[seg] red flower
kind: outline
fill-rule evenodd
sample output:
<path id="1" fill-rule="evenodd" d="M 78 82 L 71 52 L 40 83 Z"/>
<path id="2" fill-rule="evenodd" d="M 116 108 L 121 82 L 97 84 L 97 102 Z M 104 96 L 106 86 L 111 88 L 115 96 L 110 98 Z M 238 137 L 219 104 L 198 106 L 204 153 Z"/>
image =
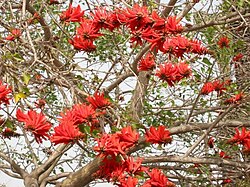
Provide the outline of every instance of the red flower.
<path id="1" fill-rule="evenodd" d="M 174 86 L 174 83 L 177 82 L 176 75 L 177 77 L 178 72 L 177 68 L 171 63 L 164 63 L 166 64 L 161 64 L 159 68 L 156 72 L 156 76 L 157 76 L 161 79 L 167 82 L 169 86 Z"/>
<path id="2" fill-rule="evenodd" d="M 224 88 L 225 84 L 224 82 L 219 82 L 221 81 L 217 80 L 212 82 L 214 89 L 218 94 L 219 95 L 221 95 L 222 94 L 224 90 L 226 90 L 225 86 Z"/>
<path id="3" fill-rule="evenodd" d="M 224 179 L 222 183 L 220 184 L 228 184 L 233 182 L 229 177 L 228 179 Z"/>
<path id="4" fill-rule="evenodd" d="M 3 103 L 7 104 L 5 105 L 9 104 L 10 97 L 8 95 L 13 92 L 12 91 L 9 87 L 6 87 L 8 86 L 2 84 L 2 81 L 0 81 L 0 105 Z"/>
<path id="5" fill-rule="evenodd" d="M 12 29 L 11 32 L 12 33 L 5 38 L 5 39 L 10 41 L 14 41 L 15 39 L 20 37 L 21 35 L 21 30 L 19 29 Z"/>
<path id="6" fill-rule="evenodd" d="M 165 28 L 171 33 L 180 33 L 183 29 L 182 25 L 181 25 L 179 20 L 176 19 L 176 16 L 169 16 L 166 21 L 168 22 L 166 23 Z"/>
<path id="7" fill-rule="evenodd" d="M 91 14 L 93 18 L 93 22 L 94 28 L 98 30 L 102 28 L 113 30 L 114 29 L 112 23 L 111 25 L 110 14 L 105 8 L 97 8 L 93 14 Z"/>
<path id="8" fill-rule="evenodd" d="M 201 41 L 197 40 L 192 40 L 190 41 L 189 42 L 190 48 L 190 52 L 202 55 L 203 54 L 208 54 L 209 52 L 209 51 L 206 47 L 202 46 Z"/>
<path id="9" fill-rule="evenodd" d="M 207 144 L 208 144 L 209 147 L 212 148 L 214 147 L 214 138 L 212 137 L 210 137 Z"/>
<path id="10" fill-rule="evenodd" d="M 18 108 L 16 115 L 18 121 L 20 122 L 24 122 L 25 124 L 25 129 L 32 132 L 34 134 L 35 138 L 35 139 L 38 143 L 42 143 L 42 139 L 47 139 L 48 136 L 49 138 L 48 131 L 50 130 L 51 126 L 52 125 L 48 122 L 47 121 L 44 114 L 35 112 L 36 111 L 30 110 L 29 110 L 27 114 L 25 114 L 19 109 Z"/>
<path id="11" fill-rule="evenodd" d="M 138 179 L 130 176 L 128 178 L 120 180 L 119 182 L 121 183 L 116 185 L 118 185 L 118 187 L 136 187 L 136 186 L 138 183 Z"/>
<path id="12" fill-rule="evenodd" d="M 116 155 L 120 154 L 124 155 L 126 153 L 124 152 L 127 147 L 127 145 L 122 142 L 120 142 L 120 138 L 119 138 L 118 134 L 103 134 L 101 138 L 97 139 L 97 141 L 98 145 L 94 147 L 94 150 L 98 152 L 101 157 L 103 156 L 105 157 L 109 155 L 114 156 L 118 156 Z"/>
<path id="13" fill-rule="evenodd" d="M 191 76 L 192 72 L 192 71 L 189 66 L 190 65 L 184 62 L 180 62 L 182 63 L 178 63 L 176 66 L 178 72 L 180 76 L 179 76 L 178 80 L 181 80 L 183 78 L 187 78 Z"/>
<path id="14" fill-rule="evenodd" d="M 242 92 L 238 94 L 237 94 L 234 96 L 226 100 L 225 101 L 226 104 L 236 104 L 240 102 L 238 101 L 241 101 L 243 99 L 244 95 Z"/>
<path id="15" fill-rule="evenodd" d="M 230 159 L 231 159 L 231 157 L 227 155 L 226 154 L 224 151 L 220 151 L 219 155 L 221 158 Z"/>
<path id="16" fill-rule="evenodd" d="M 62 21 L 69 22 L 80 22 L 80 21 L 84 15 L 84 11 L 82 11 L 80 5 L 79 5 L 76 7 L 72 7 L 72 4 L 70 4 L 68 9 L 65 11 L 63 11 L 60 17 L 61 22 Z"/>
<path id="17" fill-rule="evenodd" d="M 86 99 L 92 106 L 95 110 L 98 109 L 103 109 L 110 105 L 111 105 L 110 101 L 108 101 L 110 100 L 104 97 L 104 93 L 95 92 L 94 96 L 92 97 L 93 96 L 88 96 Z"/>
<path id="18" fill-rule="evenodd" d="M 228 38 L 225 36 L 226 37 L 221 37 L 218 42 L 217 44 L 218 44 L 220 48 L 224 48 L 224 47 L 228 48 L 229 46 L 229 42 L 230 42 Z"/>
<path id="19" fill-rule="evenodd" d="M 148 172 L 148 174 L 150 178 L 150 179 L 145 182 L 142 186 L 143 187 L 172 187 L 176 186 L 171 182 L 167 180 L 169 179 L 159 170 L 154 168 L 151 172 Z"/>
<path id="20" fill-rule="evenodd" d="M 149 131 L 146 132 L 146 141 L 152 143 L 156 143 L 160 144 L 171 143 L 172 139 L 170 136 L 170 132 L 167 130 L 165 126 L 162 125 L 157 128 L 159 129 L 157 129 L 154 127 L 150 127 Z"/>
<path id="21" fill-rule="evenodd" d="M 71 142 L 75 142 L 80 139 L 84 138 L 84 134 L 83 133 L 79 131 L 78 127 L 73 124 L 75 123 L 69 120 L 66 119 L 60 123 L 59 126 L 55 127 L 54 130 L 55 132 L 50 139 L 51 141 L 52 142 L 56 144 L 54 145 L 62 143 L 67 144 Z"/>
<path id="22" fill-rule="evenodd" d="M 83 104 L 77 104 L 79 105 L 74 105 L 72 110 L 75 116 L 77 122 L 75 123 L 79 124 L 83 123 L 92 124 L 97 123 L 96 114 L 96 113 L 92 106 Z"/>
<path id="23" fill-rule="evenodd" d="M 245 144 L 249 139 L 250 141 L 250 131 L 247 131 L 245 127 L 242 127 L 241 134 L 238 128 L 235 128 L 236 133 L 235 133 L 234 137 L 228 140 L 228 143 L 236 143 Z"/>
<path id="24" fill-rule="evenodd" d="M 146 167 L 142 167 L 141 164 L 143 159 L 139 158 L 135 161 L 134 161 L 133 157 L 128 157 L 125 161 L 123 165 L 124 165 L 125 169 L 125 171 L 126 171 L 131 175 L 140 175 L 144 172 L 148 170 Z"/>
<path id="25" fill-rule="evenodd" d="M 235 62 L 241 60 L 243 58 L 243 54 L 241 53 L 239 53 L 233 57 L 233 61 Z"/>
<path id="26" fill-rule="evenodd" d="M 121 131 L 117 133 L 120 138 L 121 141 L 126 142 L 131 146 L 132 146 L 138 142 L 139 138 L 139 133 L 137 131 L 133 130 L 131 126 L 126 126 L 128 127 L 124 127 Z"/>
<path id="27" fill-rule="evenodd" d="M 73 40 L 69 40 L 69 43 L 73 45 L 75 49 L 80 50 L 87 52 L 91 52 L 95 50 L 96 48 L 96 46 L 94 45 L 92 40 L 86 40 L 81 36 L 77 35 L 73 37 Z"/>
<path id="28" fill-rule="evenodd" d="M 138 67 L 138 71 L 148 71 L 153 69 L 153 67 L 154 69 L 156 64 L 155 63 L 154 56 L 152 54 L 148 53 L 145 58 L 142 58 L 139 62 Z"/>
<path id="29" fill-rule="evenodd" d="M 209 82 L 208 82 L 204 84 L 201 90 L 201 94 L 204 95 L 206 95 L 214 91 L 214 87 L 213 83 Z"/>
<path id="30" fill-rule="evenodd" d="M 147 7 L 141 7 L 137 4 L 136 4 L 131 8 L 133 9 L 128 8 L 127 11 L 124 11 L 124 15 L 125 15 L 127 19 L 127 23 L 126 24 L 132 31 L 139 30 L 139 29 L 144 27 L 147 24 L 151 22 L 148 12 Z"/>
<path id="31" fill-rule="evenodd" d="M 93 21 L 85 19 L 82 19 L 80 23 L 80 27 L 78 27 L 76 31 L 77 31 L 77 36 L 78 34 L 80 38 L 81 37 L 85 40 L 92 40 L 92 41 L 97 38 L 103 35 L 99 33 L 98 34 L 98 29 L 96 29 L 94 24 Z"/>

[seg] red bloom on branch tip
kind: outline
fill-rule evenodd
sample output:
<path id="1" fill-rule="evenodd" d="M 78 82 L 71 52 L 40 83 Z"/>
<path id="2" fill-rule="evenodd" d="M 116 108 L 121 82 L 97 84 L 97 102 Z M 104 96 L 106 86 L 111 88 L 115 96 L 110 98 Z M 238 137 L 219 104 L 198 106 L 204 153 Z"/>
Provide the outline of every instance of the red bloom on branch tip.
<path id="1" fill-rule="evenodd" d="M 87 52 L 91 52 L 95 50 L 96 48 L 97 47 L 93 44 L 93 40 L 85 40 L 82 36 L 78 35 L 77 35 L 75 36 L 74 36 L 72 40 L 69 40 L 69 43 L 74 46 L 75 49 L 77 50 L 81 50 Z"/>
<path id="2" fill-rule="evenodd" d="M 233 61 L 236 62 L 242 59 L 243 58 L 243 54 L 241 53 L 239 53 L 233 57 Z"/>
<path id="3" fill-rule="evenodd" d="M 216 80 L 212 82 L 214 89 L 218 94 L 219 95 L 221 95 L 222 94 L 224 90 L 226 90 L 225 86 L 224 88 L 225 84 L 224 82 L 220 82 L 219 80 Z"/>
<path id="4" fill-rule="evenodd" d="M 111 105 L 110 101 L 108 101 L 110 100 L 104 97 L 104 91 L 103 93 L 99 93 L 98 91 L 96 92 L 95 92 L 93 96 L 88 96 L 86 99 L 91 105 L 95 110 L 98 109 L 105 109 L 106 107 Z"/>
<path id="5" fill-rule="evenodd" d="M 70 4 L 67 10 L 62 12 L 61 17 L 60 15 L 60 19 L 61 21 L 70 22 L 80 22 L 80 21 L 84 15 L 84 11 L 82 11 L 80 5 L 79 5 L 76 7 L 72 7 L 72 4 Z"/>
<path id="6" fill-rule="evenodd" d="M 178 71 L 176 67 L 177 66 L 175 66 L 171 63 L 164 63 L 166 64 L 161 64 L 159 68 L 156 72 L 156 76 L 157 76 L 162 80 L 166 81 L 167 82 L 169 86 L 174 86 L 174 83 L 177 82 L 176 76 L 177 76 Z"/>
<path id="7" fill-rule="evenodd" d="M 60 123 L 59 126 L 55 127 L 54 129 L 55 133 L 50 137 L 51 142 L 55 143 L 55 145 L 58 144 L 62 143 L 67 144 L 72 142 L 73 143 L 80 139 L 83 139 L 84 137 L 84 135 L 72 121 L 66 119 Z"/>
<path id="8" fill-rule="evenodd" d="M 236 143 L 245 144 L 246 142 L 246 141 L 250 140 L 250 131 L 247 131 L 245 127 L 242 127 L 241 132 L 240 132 L 238 128 L 235 128 L 236 133 L 235 133 L 234 137 L 228 140 L 228 143 Z"/>
<path id="9" fill-rule="evenodd" d="M 128 127 L 124 127 L 119 133 L 118 131 L 118 136 L 120 137 L 121 141 L 122 141 L 126 142 L 132 146 L 138 142 L 139 138 L 139 133 L 135 130 L 133 130 L 131 126 L 126 126 Z"/>
<path id="10" fill-rule="evenodd" d="M 228 179 L 224 179 L 221 184 L 228 184 L 233 182 L 229 177 Z"/>
<path id="11" fill-rule="evenodd" d="M 237 94 L 234 96 L 224 101 L 226 102 L 223 103 L 228 104 L 236 104 L 240 102 L 238 101 L 241 101 L 244 97 L 244 95 L 241 91 L 241 93 Z"/>
<path id="12" fill-rule="evenodd" d="M 135 187 L 138 183 L 138 179 L 130 176 L 127 178 L 125 178 L 119 181 L 120 182 L 118 185 L 117 183 L 118 187 Z"/>
<path id="13" fill-rule="evenodd" d="M 201 90 L 201 94 L 203 95 L 207 95 L 212 92 L 214 91 L 214 87 L 213 83 L 209 82 L 208 82 L 204 84 Z"/>
<path id="14" fill-rule="evenodd" d="M 42 143 L 42 139 L 46 139 L 45 140 L 49 137 L 48 133 L 49 129 L 50 131 L 51 125 L 46 119 L 45 115 L 41 113 L 37 113 L 36 111 L 30 110 L 25 114 L 19 109 L 18 108 L 16 115 L 18 121 L 20 122 L 24 122 L 25 124 L 25 129 L 32 132 L 34 134 L 36 142 L 38 143 Z"/>
<path id="15" fill-rule="evenodd" d="M 138 66 L 138 71 L 147 71 L 152 70 L 154 69 L 156 65 L 155 63 L 154 56 L 152 54 L 148 53 L 145 58 L 143 58 L 139 61 Z"/>
<path id="16" fill-rule="evenodd" d="M 21 35 L 21 30 L 19 29 L 12 29 L 11 32 L 12 33 L 5 38 L 5 39 L 10 41 L 14 41 L 15 39 L 20 37 Z"/>
<path id="17" fill-rule="evenodd" d="M 7 105 L 8 103 L 9 105 L 9 101 L 10 99 L 9 94 L 12 93 L 12 90 L 8 87 L 7 86 L 2 84 L 2 81 L 0 81 L 0 105 L 3 103 Z"/>
<path id="18" fill-rule="evenodd" d="M 165 126 L 161 125 L 160 125 L 157 130 L 155 127 L 150 127 L 150 129 L 146 131 L 146 141 L 152 143 L 156 143 L 160 144 L 171 143 L 172 139 L 170 135 L 170 133 L 166 128 Z"/>
<path id="19" fill-rule="evenodd" d="M 182 63 L 178 63 L 176 66 L 177 69 L 180 76 L 178 76 L 179 78 L 177 79 L 181 80 L 183 78 L 187 78 L 191 76 L 192 72 L 191 68 L 188 66 L 190 65 L 185 62 L 180 62 Z"/>
<path id="20" fill-rule="evenodd" d="M 166 21 L 167 22 L 165 26 L 166 29 L 171 33 L 180 33 L 183 29 L 182 25 L 181 25 L 179 20 L 177 20 L 176 16 L 169 16 Z"/>
<path id="21" fill-rule="evenodd" d="M 151 172 L 148 172 L 148 174 L 150 178 L 150 179 L 145 182 L 142 186 L 143 187 L 175 187 L 175 184 L 167 180 L 169 179 L 159 170 L 154 168 Z"/>
<path id="22" fill-rule="evenodd" d="M 224 47 L 228 48 L 229 46 L 229 42 L 230 42 L 228 38 L 229 37 L 224 36 L 226 37 L 221 37 L 218 42 L 217 44 L 218 44 L 220 48 L 224 48 Z"/>

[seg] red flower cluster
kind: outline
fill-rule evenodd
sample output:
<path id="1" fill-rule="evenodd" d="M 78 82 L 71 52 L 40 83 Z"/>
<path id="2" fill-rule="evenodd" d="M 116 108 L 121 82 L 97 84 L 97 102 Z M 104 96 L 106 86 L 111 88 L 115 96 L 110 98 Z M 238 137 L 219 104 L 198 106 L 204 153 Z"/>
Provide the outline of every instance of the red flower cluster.
<path id="1" fill-rule="evenodd" d="M 159 68 L 156 72 L 156 76 L 157 76 L 162 80 L 167 82 L 169 86 L 174 86 L 174 84 L 178 82 L 184 78 L 187 78 L 191 76 L 192 72 L 188 64 L 184 62 L 180 62 L 182 63 L 175 64 L 169 63 L 161 64 Z"/>
<path id="2" fill-rule="evenodd" d="M 201 90 L 201 94 L 203 95 L 207 95 L 212 92 L 215 91 L 216 91 L 218 95 L 221 95 L 223 92 L 224 90 L 225 92 L 226 88 L 225 86 L 229 83 L 225 82 L 221 82 L 218 80 L 216 80 L 212 82 L 208 82 L 204 84 Z"/>
<path id="3" fill-rule="evenodd" d="M 93 97 L 91 96 L 87 97 L 87 101 L 91 104 L 90 105 L 82 104 L 78 104 L 73 106 L 72 109 L 68 110 L 64 113 L 61 114 L 61 118 L 59 118 L 60 124 L 54 129 L 55 133 L 51 136 L 51 141 L 55 143 L 56 144 L 63 143 L 67 144 L 71 142 L 75 142 L 79 140 L 79 139 L 83 139 L 85 137 L 84 133 L 79 130 L 86 125 L 90 127 L 91 131 L 99 126 L 98 116 L 104 113 L 99 111 L 104 109 L 111 104 L 108 99 L 105 98 L 103 93 L 96 92 Z M 98 113 L 97 111 L 98 108 Z"/>
<path id="4" fill-rule="evenodd" d="M 34 134 L 36 142 L 38 143 L 42 143 L 42 139 L 46 139 L 45 140 L 49 137 L 48 133 L 49 129 L 50 131 L 51 125 L 46 119 L 45 115 L 41 113 L 37 113 L 36 111 L 30 110 L 29 110 L 27 114 L 25 114 L 19 109 L 18 108 L 16 115 L 18 121 L 20 122 L 24 122 L 25 124 L 25 129 L 32 132 Z"/>
<path id="5" fill-rule="evenodd" d="M 79 5 L 76 7 L 72 7 L 72 4 L 70 4 L 68 9 L 65 11 L 63 11 L 60 17 L 61 22 L 62 21 L 69 22 L 79 22 L 82 18 L 84 15 L 84 11 L 82 11 L 80 5 Z"/>
<path id="6" fill-rule="evenodd" d="M 0 81 L 0 105 L 3 103 L 7 105 L 8 103 L 9 105 L 9 101 L 10 99 L 9 94 L 12 93 L 12 90 L 8 87 L 7 86 L 2 84 L 2 81 Z"/>
<path id="7" fill-rule="evenodd" d="M 111 105 L 110 101 L 106 98 L 104 97 L 104 93 L 95 92 L 94 96 L 90 96 L 86 98 L 88 99 L 86 99 L 92 106 L 95 110 L 97 109 L 101 109 L 105 108 L 110 105 Z"/>
<path id="8" fill-rule="evenodd" d="M 170 136 L 170 132 L 167 130 L 165 126 L 161 125 L 160 125 L 157 130 L 155 127 L 150 127 L 150 128 L 146 133 L 146 141 L 152 143 L 162 144 L 171 143 L 172 139 Z"/>
<path id="9" fill-rule="evenodd" d="M 150 178 L 150 179 L 145 182 L 141 187 L 174 187 L 175 185 L 175 184 L 169 181 L 168 180 L 168 179 L 160 170 L 156 169 L 152 169 L 152 171 L 150 172 L 148 172 L 148 174 Z"/>
<path id="10" fill-rule="evenodd" d="M 5 39 L 10 41 L 14 41 L 15 39 L 20 37 L 21 35 L 21 30 L 19 29 L 12 29 L 11 32 L 12 33 L 5 38 Z"/>
<path id="11" fill-rule="evenodd" d="M 244 98 L 244 94 L 241 92 L 238 94 L 237 94 L 234 96 L 226 100 L 225 101 L 226 104 L 236 104 L 240 102 L 238 101 L 240 101 Z"/>
<path id="12" fill-rule="evenodd" d="M 238 54 L 234 56 L 232 60 L 235 62 L 236 62 L 242 59 L 243 58 L 243 54 L 242 53 L 238 53 Z"/>
<path id="13" fill-rule="evenodd" d="M 131 147 L 135 145 L 138 142 L 139 136 L 138 132 L 134 131 L 131 126 L 127 126 L 122 129 L 121 132 L 118 132 L 114 134 L 103 134 L 101 138 L 97 139 L 97 141 L 98 145 L 94 147 L 94 150 L 98 152 L 100 156 L 105 157 L 110 156 L 115 157 L 120 154 L 123 155 L 124 155 L 126 150 Z"/>
<path id="14" fill-rule="evenodd" d="M 167 18 L 162 18 L 154 11 L 150 14 L 146 6 L 141 7 L 136 3 L 132 8 L 116 9 L 112 11 L 109 11 L 105 8 L 98 8 L 87 17 L 89 18 L 82 18 L 84 13 L 81 11 L 80 7 L 74 8 L 70 5 L 69 9 L 61 14 L 61 20 L 68 21 L 75 21 L 80 23 L 80 27 L 76 28 L 76 35 L 69 42 L 73 45 L 75 49 L 82 50 L 88 52 L 95 50 L 96 46 L 93 44 L 94 40 L 101 36 L 99 32 L 102 29 L 107 29 L 112 32 L 114 29 L 118 28 L 122 25 L 126 26 L 130 31 L 132 36 L 131 36 L 130 40 L 133 46 L 141 45 L 145 42 L 151 43 L 151 49 L 159 50 L 165 53 L 168 52 L 178 57 L 182 57 L 184 53 L 190 53 L 205 54 L 209 51 L 206 48 L 201 46 L 201 42 L 194 40 L 189 40 L 182 36 L 173 37 L 173 35 L 177 35 L 184 29 L 174 15 Z"/>
<path id="15" fill-rule="evenodd" d="M 224 36 L 220 38 L 217 44 L 218 44 L 220 48 L 224 48 L 224 47 L 228 48 L 229 46 L 229 42 L 230 42 L 228 38 L 229 37 Z"/>
<path id="16" fill-rule="evenodd" d="M 156 65 L 155 63 L 154 56 L 150 53 L 148 53 L 145 58 L 143 58 L 139 61 L 138 66 L 138 71 L 147 71 L 152 70 L 154 69 Z"/>
<path id="17" fill-rule="evenodd" d="M 228 140 L 228 143 L 233 143 L 242 144 L 244 146 L 244 150 L 242 151 L 249 153 L 250 151 L 250 131 L 247 131 L 245 127 L 242 127 L 241 133 L 238 128 L 235 128 L 236 134 L 232 138 Z"/>

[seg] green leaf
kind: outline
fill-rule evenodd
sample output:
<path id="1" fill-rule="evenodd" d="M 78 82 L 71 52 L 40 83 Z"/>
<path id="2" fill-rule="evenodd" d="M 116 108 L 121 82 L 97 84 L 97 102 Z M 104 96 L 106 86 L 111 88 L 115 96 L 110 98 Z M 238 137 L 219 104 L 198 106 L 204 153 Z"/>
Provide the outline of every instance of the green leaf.
<path id="1" fill-rule="evenodd" d="M 28 85 L 29 82 L 31 77 L 29 74 L 25 73 L 23 73 L 23 80 L 26 85 Z"/>
<path id="2" fill-rule="evenodd" d="M 14 99 L 16 103 L 21 99 L 22 99 L 26 98 L 26 95 L 24 93 L 20 92 L 14 95 Z"/>

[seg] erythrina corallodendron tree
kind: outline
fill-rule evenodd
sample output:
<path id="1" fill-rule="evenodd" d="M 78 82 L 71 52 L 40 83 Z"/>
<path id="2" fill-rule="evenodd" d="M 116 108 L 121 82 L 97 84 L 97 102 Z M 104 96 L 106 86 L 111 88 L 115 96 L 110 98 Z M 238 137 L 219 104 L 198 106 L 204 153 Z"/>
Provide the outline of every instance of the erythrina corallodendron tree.
<path id="1" fill-rule="evenodd" d="M 250 135 L 249 108 L 247 104 L 249 97 L 249 83 L 238 85 L 236 74 L 241 71 L 248 58 L 245 50 L 249 44 L 234 36 L 232 31 L 249 32 L 250 1 L 218 1 L 193 0 L 117 1 L 87 0 L 83 1 L 39 0 L 2 0 L 0 4 L 1 67 L 0 98 L 0 171 L 14 178 L 23 179 L 25 187 L 43 187 L 47 186 L 70 187 L 93 186 L 97 183 L 111 184 L 121 187 L 224 186 L 249 186 L 249 171 Z"/>

